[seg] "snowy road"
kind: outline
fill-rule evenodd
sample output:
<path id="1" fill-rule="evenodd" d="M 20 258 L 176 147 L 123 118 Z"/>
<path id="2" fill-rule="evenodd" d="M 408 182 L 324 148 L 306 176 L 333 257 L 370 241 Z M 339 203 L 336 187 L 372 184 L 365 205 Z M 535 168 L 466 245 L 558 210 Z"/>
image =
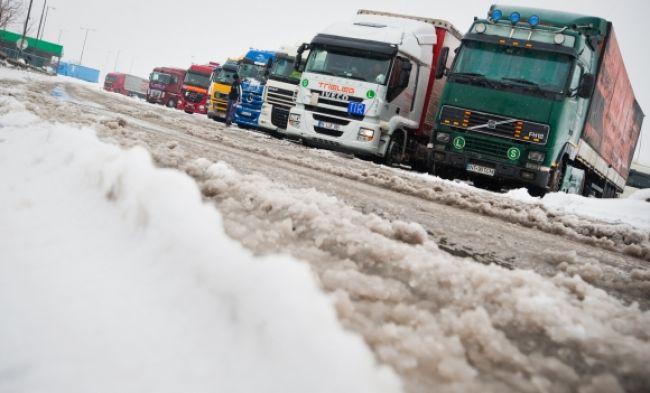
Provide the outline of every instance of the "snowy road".
<path id="1" fill-rule="evenodd" d="M 205 118 L 155 106 L 58 79 L 37 78 L 32 81 L 0 79 L 0 94 L 16 97 L 30 111 L 48 121 L 94 128 L 102 139 L 127 147 L 138 145 L 146 147 L 161 166 L 183 170 L 197 181 L 205 198 L 214 202 L 224 217 L 226 232 L 257 254 L 285 253 L 307 262 L 317 274 L 324 289 L 335 297 L 340 320 L 350 329 L 362 335 L 380 361 L 395 368 L 409 392 L 527 391 L 647 391 L 650 387 L 650 247 L 649 229 L 587 218 L 440 180 L 278 140 L 260 133 L 229 128 Z"/>

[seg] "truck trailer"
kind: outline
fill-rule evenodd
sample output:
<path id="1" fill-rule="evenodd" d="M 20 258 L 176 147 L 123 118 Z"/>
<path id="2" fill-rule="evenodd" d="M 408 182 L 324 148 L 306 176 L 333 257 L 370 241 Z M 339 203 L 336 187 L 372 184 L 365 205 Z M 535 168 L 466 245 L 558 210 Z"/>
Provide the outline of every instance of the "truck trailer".
<path id="1" fill-rule="evenodd" d="M 207 114 L 208 89 L 210 85 L 210 79 L 213 72 L 220 64 L 212 62 L 204 65 L 192 64 L 186 72 L 178 102 L 177 103 L 177 108 L 191 114 L 196 113 Z"/>
<path id="2" fill-rule="evenodd" d="M 261 129 L 281 135 L 285 134 L 288 123 L 290 109 L 295 106 L 299 82 L 300 84 L 301 73 L 296 68 L 295 61 L 298 47 L 294 47 L 286 46 L 279 49 L 276 54 L 276 58 L 270 70 L 261 113 L 259 125 Z"/>
<path id="3" fill-rule="evenodd" d="M 106 75 L 104 83 L 104 90 L 132 97 L 137 97 L 142 99 L 146 98 L 149 83 L 146 79 L 128 74 L 113 72 Z"/>
<path id="4" fill-rule="evenodd" d="M 418 170 L 426 170 L 428 152 L 427 147 L 433 129 L 440 96 L 446 77 L 443 71 L 453 59 L 462 36 L 454 26 L 444 20 L 365 10 L 360 10 L 354 19 L 333 25 L 316 35 L 310 43 L 301 45 L 296 63 L 300 65 L 303 51 L 310 49 L 297 96 L 297 106 L 291 110 L 287 132 L 288 137 L 301 139 L 307 144 L 355 154 L 392 165 L 407 164 Z"/>
<path id="5" fill-rule="evenodd" d="M 182 87 L 186 72 L 186 69 L 167 67 L 157 67 L 151 72 L 149 79 L 149 88 L 147 94 L 147 102 L 161 104 L 175 109 L 179 101 Z"/>
<path id="6" fill-rule="evenodd" d="M 478 185 L 499 189 L 503 187 L 526 187 L 535 195 L 559 191 L 569 192 L 598 197 L 616 197 L 625 187 L 644 116 L 635 97 L 622 57 L 612 23 L 602 18 L 538 9 L 507 6 L 491 6 L 488 19 L 476 19 L 463 40 L 460 50 L 450 71 L 436 120 L 436 130 L 429 145 L 431 170 L 442 177 L 462 176 L 471 178 Z"/>

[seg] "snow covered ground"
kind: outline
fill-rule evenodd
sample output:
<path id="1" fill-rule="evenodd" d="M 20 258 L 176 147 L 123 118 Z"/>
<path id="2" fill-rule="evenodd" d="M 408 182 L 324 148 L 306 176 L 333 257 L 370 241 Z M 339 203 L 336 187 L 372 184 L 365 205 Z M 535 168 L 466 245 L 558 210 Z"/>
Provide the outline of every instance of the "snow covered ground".
<path id="1" fill-rule="evenodd" d="M 643 258 L 648 239 L 646 205 L 620 201 L 604 215 L 594 201 L 578 197 L 570 210 L 567 196 L 535 200 L 515 192 L 504 196 L 294 145 L 249 132 L 224 128 L 199 117 L 97 91 L 97 87 L 61 78 L 46 78 L 0 69 L 0 244 L 0 391 L 150 391 L 399 391 L 401 383 L 405 392 L 644 392 L 650 390 L 650 312 L 638 306 L 650 292 L 650 270 Z M 434 224 L 456 222 L 470 248 L 488 249 L 493 242 L 505 253 L 509 268 L 487 263 L 475 250 L 464 259 L 443 251 L 450 246 L 434 240 L 451 236 L 453 229 Z M 124 151 L 96 140 L 95 131 L 105 141 L 135 148 Z M 175 170 L 153 168 L 150 153 L 158 164 Z M 539 272 L 536 254 L 547 264 Z"/>
<path id="2" fill-rule="evenodd" d="M 15 99 L 5 96 L 0 99 L 0 316 L 0 391 L 5 392 L 218 392 L 397 392 L 401 383 L 388 367 L 378 367 L 371 352 L 360 337 L 343 330 L 336 317 L 333 302 L 322 293 L 307 266 L 285 256 L 256 258 L 224 234 L 219 212 L 204 203 L 194 182 L 182 173 L 155 168 L 144 149 L 126 151 L 98 142 L 92 130 L 45 122 L 26 111 Z"/>

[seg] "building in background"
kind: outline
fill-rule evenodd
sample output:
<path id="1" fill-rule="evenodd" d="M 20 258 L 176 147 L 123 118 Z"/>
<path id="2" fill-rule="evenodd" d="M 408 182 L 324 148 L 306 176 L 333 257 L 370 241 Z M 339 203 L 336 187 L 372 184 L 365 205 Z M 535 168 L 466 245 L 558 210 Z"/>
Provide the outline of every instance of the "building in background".
<path id="1" fill-rule="evenodd" d="M 60 60 L 63 55 L 63 46 L 46 41 L 26 36 L 24 41 L 22 41 L 22 35 L 4 30 L 0 30 L 0 51 L 4 53 L 8 59 L 16 61 L 21 61 L 31 66 L 54 72 L 57 70 Z M 23 48 L 21 53 L 19 48 L 19 44 Z"/>

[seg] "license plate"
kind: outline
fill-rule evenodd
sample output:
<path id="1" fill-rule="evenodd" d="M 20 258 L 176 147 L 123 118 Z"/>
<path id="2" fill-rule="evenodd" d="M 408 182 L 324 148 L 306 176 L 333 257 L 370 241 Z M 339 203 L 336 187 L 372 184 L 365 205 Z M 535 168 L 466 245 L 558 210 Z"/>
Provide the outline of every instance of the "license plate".
<path id="1" fill-rule="evenodd" d="M 317 124 L 318 127 L 330 130 L 340 131 L 340 125 L 323 121 L 318 121 Z"/>
<path id="2" fill-rule="evenodd" d="M 468 164 L 466 169 L 470 172 L 476 173 L 488 176 L 495 176 L 495 169 L 493 168 L 483 166 L 475 164 Z"/>

